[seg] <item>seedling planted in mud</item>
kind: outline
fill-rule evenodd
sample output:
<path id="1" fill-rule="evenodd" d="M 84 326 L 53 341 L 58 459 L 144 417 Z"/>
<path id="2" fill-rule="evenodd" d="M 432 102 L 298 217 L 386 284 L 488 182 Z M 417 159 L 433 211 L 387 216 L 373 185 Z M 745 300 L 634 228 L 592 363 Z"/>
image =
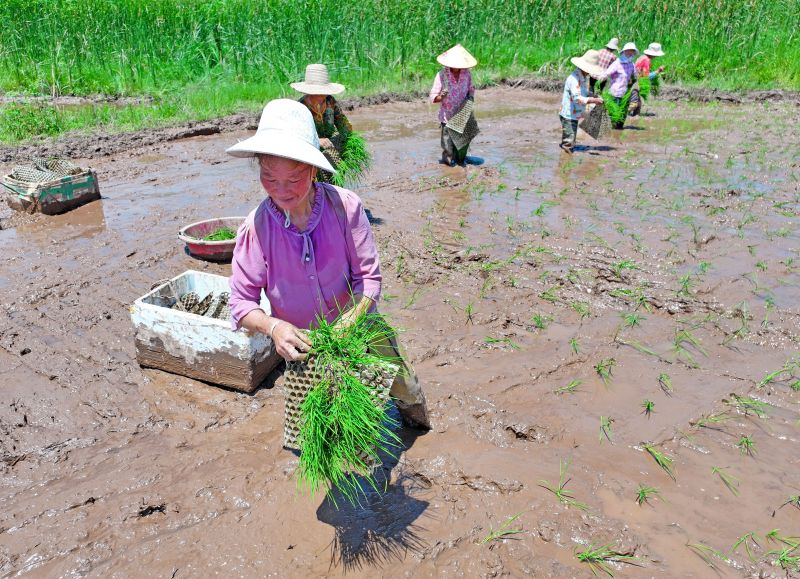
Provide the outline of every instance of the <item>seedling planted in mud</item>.
<path id="1" fill-rule="evenodd" d="M 768 541 L 784 545 L 791 548 L 793 550 L 800 548 L 800 537 L 787 537 L 779 535 L 780 529 L 774 529 L 764 535 Z"/>
<path id="2" fill-rule="evenodd" d="M 488 344 L 503 344 L 507 345 L 514 350 L 519 350 L 520 346 L 514 342 L 509 338 L 496 338 L 489 336 L 487 336 L 484 341 Z"/>
<path id="3" fill-rule="evenodd" d="M 742 435 L 736 445 L 739 448 L 741 453 L 752 457 L 755 453 L 755 444 L 752 438 L 748 435 Z"/>
<path id="4" fill-rule="evenodd" d="M 613 444 L 613 430 L 612 426 L 614 419 L 610 417 L 600 416 L 599 442 L 602 444 L 604 438 Z"/>
<path id="5" fill-rule="evenodd" d="M 751 562 L 755 562 L 756 558 L 753 554 L 752 548 L 761 548 L 758 542 L 759 537 L 752 531 L 741 536 L 732 546 L 729 552 L 732 555 L 737 551 L 739 547 L 743 546 L 747 555 Z"/>
<path id="6" fill-rule="evenodd" d="M 555 394 L 559 394 L 574 393 L 578 391 L 578 387 L 582 384 L 582 381 L 578 379 L 575 379 L 565 386 L 559 388 L 553 391 Z"/>
<path id="7" fill-rule="evenodd" d="M 588 303 L 584 302 L 574 302 L 570 304 L 573 309 L 579 314 L 581 319 L 588 317 L 591 313 L 590 307 Z"/>
<path id="8" fill-rule="evenodd" d="M 784 502 L 776 511 L 781 509 L 786 506 L 793 506 L 800 510 L 800 494 L 795 496 L 790 496 L 787 501 Z"/>
<path id="9" fill-rule="evenodd" d="M 561 503 L 569 507 L 571 506 L 583 511 L 588 511 L 589 507 L 588 505 L 575 499 L 569 490 L 564 489 L 571 479 L 566 477 L 569 466 L 569 461 L 560 461 L 560 473 L 558 486 L 553 485 L 545 480 L 539 480 L 539 486 L 553 493 Z"/>
<path id="10" fill-rule="evenodd" d="M 780 369 L 767 373 L 758 384 L 759 389 L 774 382 L 781 381 L 781 379 L 784 375 L 788 376 L 783 380 L 794 380 L 795 374 L 800 368 L 800 358 L 796 355 L 788 360 Z"/>
<path id="11" fill-rule="evenodd" d="M 671 377 L 665 373 L 661 373 L 658 378 L 658 382 L 660 387 L 664 393 L 668 396 L 672 396 L 674 392 Z"/>
<path id="12" fill-rule="evenodd" d="M 622 279 L 622 273 L 627 270 L 635 270 L 640 268 L 634 261 L 625 259 L 627 260 L 621 260 L 611 265 L 611 269 L 614 274 L 618 278 Z"/>
<path id="13" fill-rule="evenodd" d="M 725 468 L 713 466 L 711 470 L 712 474 L 718 475 L 720 479 L 723 483 L 734 496 L 738 496 L 739 494 L 738 485 L 739 487 L 739 480 L 735 477 L 725 472 Z"/>
<path id="14" fill-rule="evenodd" d="M 553 318 L 542 314 L 536 313 L 531 316 L 531 321 L 536 328 L 542 330 L 546 329 L 548 323 Z"/>
<path id="15" fill-rule="evenodd" d="M 731 398 L 727 403 L 737 408 L 737 410 L 747 416 L 754 415 L 761 419 L 766 418 L 767 414 L 767 409 L 771 408 L 771 405 L 751 397 L 743 397 L 732 393 Z"/>
<path id="16" fill-rule="evenodd" d="M 594 367 L 597 373 L 601 378 L 606 386 L 608 386 L 611 378 L 612 378 L 612 369 L 616 364 L 616 360 L 613 358 L 606 358 L 597 363 Z"/>
<path id="17" fill-rule="evenodd" d="M 594 547 L 591 543 L 584 550 L 576 553 L 576 557 L 580 562 L 588 564 L 594 576 L 599 576 L 601 572 L 610 577 L 616 577 L 608 563 L 612 562 L 621 563 L 634 564 L 639 559 L 633 555 L 632 551 L 626 552 L 619 552 L 612 543 L 598 547 Z"/>
<path id="18" fill-rule="evenodd" d="M 637 492 L 636 503 L 640 506 L 646 503 L 650 505 L 649 500 L 652 497 L 657 498 L 663 501 L 664 500 L 659 491 L 655 487 L 647 486 L 640 484 Z"/>
<path id="19" fill-rule="evenodd" d="M 709 546 L 702 543 L 687 543 L 687 547 L 696 554 L 710 567 L 719 573 L 719 568 L 716 563 L 715 559 L 725 562 L 728 560 L 724 553 Z"/>
<path id="20" fill-rule="evenodd" d="M 648 399 L 644 399 L 642 403 L 643 412 L 641 413 L 645 414 L 648 419 L 650 418 L 652 413 L 654 412 L 655 403 Z"/>
<path id="21" fill-rule="evenodd" d="M 691 353 L 687 348 L 687 344 L 693 347 L 707 358 L 707 354 L 696 337 L 687 329 L 676 330 L 676 335 L 674 341 L 674 349 L 677 359 L 683 362 L 687 365 L 693 368 L 698 368 L 699 366 Z"/>
<path id="22" fill-rule="evenodd" d="M 725 412 L 721 413 L 717 413 L 706 416 L 704 416 L 697 420 L 691 423 L 694 426 L 708 428 L 712 428 L 712 425 L 716 425 L 733 418 Z"/>
<path id="23" fill-rule="evenodd" d="M 640 314 L 636 312 L 632 312 L 628 313 L 622 314 L 623 322 L 624 325 L 631 328 L 637 326 L 639 326 L 644 317 Z"/>
<path id="24" fill-rule="evenodd" d="M 580 347 L 579 349 L 579 344 L 577 340 L 578 339 L 574 337 L 569 340 L 570 347 L 575 355 L 579 354 Z"/>
<path id="25" fill-rule="evenodd" d="M 515 520 L 521 516 L 522 512 L 521 512 L 511 517 L 510 517 L 495 530 L 490 525 L 489 533 L 480 542 L 480 544 L 486 544 L 493 541 L 505 538 L 509 536 L 523 533 L 526 532 L 522 529 L 511 528 L 511 526 Z"/>
<path id="26" fill-rule="evenodd" d="M 793 555 L 797 550 L 797 548 L 788 547 L 778 550 L 772 550 L 767 553 L 769 555 L 777 555 L 772 564 L 778 565 L 787 572 L 793 570 L 800 571 L 800 553 Z"/>
<path id="27" fill-rule="evenodd" d="M 673 459 L 667 455 L 657 450 L 652 443 L 642 443 L 642 447 L 655 461 L 674 482 L 676 479 L 673 469 Z"/>

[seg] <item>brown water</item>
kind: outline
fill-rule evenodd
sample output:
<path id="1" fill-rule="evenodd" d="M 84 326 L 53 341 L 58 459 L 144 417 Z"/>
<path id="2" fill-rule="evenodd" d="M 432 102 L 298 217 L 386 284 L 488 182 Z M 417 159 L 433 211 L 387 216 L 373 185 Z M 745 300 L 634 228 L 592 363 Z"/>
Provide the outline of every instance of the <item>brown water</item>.
<path id="1" fill-rule="evenodd" d="M 4 576 L 192 577 L 335 576 L 592 576 L 574 555 L 591 543 L 636 553 L 636 566 L 610 563 L 616 574 L 636 577 L 783 576 L 764 534 L 777 528 L 782 536 L 800 536 L 800 509 L 779 505 L 800 492 L 800 397 L 787 378 L 759 388 L 760 379 L 798 353 L 798 218 L 800 211 L 798 156 L 798 109 L 793 103 L 742 106 L 648 103 L 648 115 L 607 140 L 569 156 L 559 152 L 558 97 L 530 91 L 494 88 L 477 94 L 482 132 L 471 152 L 487 162 L 466 169 L 438 166 L 436 111 L 422 103 L 397 103 L 356 110 L 350 117 L 373 145 L 375 168 L 358 192 L 372 213 L 382 258 L 386 312 L 405 330 L 403 340 L 425 385 L 435 428 L 421 437 L 404 430 L 407 451 L 385 466 L 386 494 L 370 496 L 362 509 L 335 509 L 326 500 L 297 492 L 293 475 L 298 459 L 281 448 L 282 404 L 281 383 L 248 396 L 140 367 L 135 362 L 128 306 L 156 281 L 192 268 L 226 274 L 230 268 L 189 259 L 175 237 L 180 226 L 205 218 L 245 214 L 261 196 L 253 167 L 223 153 L 241 134 L 190 139 L 91 162 L 100 175 L 103 200 L 56 218 L 14 218 L 0 236 L 4 260 L 0 268 L 0 573 Z M 558 484 L 560 464 L 569 462 L 567 490 L 589 510 L 564 506 L 542 484 Z M 731 407 L 732 393 L 769 403 L 764 419 Z M 686 546 L 699 542 L 725 553 L 716 572 Z M 675 482 L 642 449 L 647 441 L 674 460 Z M 737 539 L 750 531 L 761 537 L 750 561 L 743 548 L 727 553 Z M 525 531 L 500 541 L 480 542 L 515 514 L 511 527 Z M 662 498 L 640 506 L 634 501 L 639 483 L 659 488 Z M 738 480 L 738 497 L 727 489 L 711 467 L 722 467 Z M 725 412 L 729 419 L 706 428 L 691 425 L 702 416 Z M 593 367 L 612 357 L 616 361 L 606 385 Z M 756 441 L 753 457 L 735 446 L 743 434 Z M 613 418 L 611 441 L 600 436 L 600 417 Z M 661 373 L 669 375 L 674 391 L 669 396 L 658 386 Z M 582 382 L 575 393 L 554 394 L 575 379 Z M 621 315 L 636 312 L 642 318 L 631 328 Z M 644 398 L 656 403 L 649 417 L 641 411 Z"/>

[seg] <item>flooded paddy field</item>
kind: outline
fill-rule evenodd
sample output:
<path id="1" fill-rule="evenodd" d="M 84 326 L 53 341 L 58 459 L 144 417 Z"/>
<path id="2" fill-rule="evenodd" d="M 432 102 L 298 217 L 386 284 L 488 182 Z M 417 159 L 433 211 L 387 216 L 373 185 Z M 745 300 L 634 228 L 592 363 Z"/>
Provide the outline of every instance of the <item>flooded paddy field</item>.
<path id="1" fill-rule="evenodd" d="M 384 467 L 385 493 L 371 494 L 359 510 L 298 492 L 293 474 L 298 458 L 282 448 L 283 397 L 279 372 L 252 396 L 138 367 L 128 306 L 158 281 L 192 268 L 227 275 L 231 267 L 200 262 L 186 255 L 175 234 L 187 223 L 217 216 L 244 215 L 262 199 L 255 166 L 223 152 L 247 131 L 177 140 L 87 161 L 98 171 L 103 199 L 57 217 L 17 215 L 0 208 L 0 385 L 0 576 L 123 576 L 375 576 L 398 577 L 592 576 L 591 566 L 575 555 L 603 545 L 621 555 L 597 564 L 629 577 L 785 576 L 799 573 L 780 554 L 800 536 L 800 154 L 800 108 L 792 101 L 744 104 L 648 102 L 644 115 L 599 144 L 582 133 L 574 156 L 559 151 L 558 94 L 497 87 L 476 94 L 480 132 L 471 151 L 486 163 L 464 169 L 440 166 L 435 109 L 420 101 L 361 107 L 348 115 L 374 149 L 374 168 L 357 190 L 370 212 L 382 259 L 384 311 L 396 325 L 426 391 L 434 428 L 430 433 L 401 432 L 407 448 Z"/>

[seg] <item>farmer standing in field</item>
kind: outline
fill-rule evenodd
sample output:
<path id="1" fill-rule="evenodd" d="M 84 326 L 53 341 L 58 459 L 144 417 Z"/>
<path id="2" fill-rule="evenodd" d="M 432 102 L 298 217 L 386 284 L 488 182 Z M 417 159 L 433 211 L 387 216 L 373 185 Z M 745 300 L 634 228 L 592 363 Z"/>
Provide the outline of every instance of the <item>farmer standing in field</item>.
<path id="1" fill-rule="evenodd" d="M 620 57 L 611 64 L 598 78 L 601 79 L 609 78 L 611 83 L 609 91 L 617 104 L 624 104 L 627 108 L 627 103 L 623 103 L 624 98 L 630 86 L 635 79 L 635 73 L 633 59 L 639 52 L 634 42 L 627 42 L 623 48 Z M 616 121 L 611 124 L 614 129 L 622 129 L 624 125 L 624 120 L 622 121 Z"/>
<path id="2" fill-rule="evenodd" d="M 638 115 L 641 109 L 642 101 L 642 94 L 646 98 L 652 94 L 657 83 L 657 77 L 664 71 L 664 66 L 659 66 L 655 71 L 651 71 L 653 58 L 665 56 L 660 43 L 652 42 L 635 63 L 635 73 L 638 79 L 636 87 L 632 90 L 631 99 L 632 116 Z M 643 92 L 641 86 L 643 79 L 650 84 L 647 93 Z"/>
<path id="3" fill-rule="evenodd" d="M 606 46 L 599 50 L 599 66 L 604 72 L 617 58 L 617 52 L 619 48 L 619 39 L 615 37 L 608 41 Z M 605 86 L 605 81 L 601 81 L 596 92 L 595 87 L 598 79 L 593 75 L 590 79 L 590 85 L 589 90 L 592 95 L 602 92 Z"/>
<path id="4" fill-rule="evenodd" d="M 589 50 L 581 57 L 571 57 L 571 63 L 577 67 L 566 80 L 562 97 L 562 107 L 559 115 L 562 127 L 562 137 L 560 145 L 561 149 L 568 153 L 572 153 L 575 145 L 578 127 L 578 122 L 584 113 L 587 104 L 603 104 L 602 98 L 589 96 L 589 79 L 591 75 L 598 75 L 603 72 L 599 64 L 599 52 L 595 50 Z"/>
<path id="5" fill-rule="evenodd" d="M 314 180 L 318 170 L 336 172 L 321 151 L 313 117 L 304 105 L 288 99 L 273 100 L 265 106 L 255 135 L 229 148 L 226 152 L 237 157 L 256 157 L 265 199 L 252 211 L 238 231 L 229 282 L 232 326 L 266 334 L 272 339 L 278 354 L 288 361 L 304 360 L 311 346 L 304 330 L 316 324 L 318 317 L 341 324 L 352 324 L 363 312 L 376 312 L 382 284 L 378 252 L 370 225 L 359 197 L 351 191 Z M 402 367 L 390 390 L 402 418 L 409 425 L 425 429 L 431 428 L 424 394 L 413 370 L 404 360 L 395 337 L 387 335 L 377 349 L 398 361 Z M 262 289 L 271 304 L 271 313 L 267 314 L 260 306 Z"/>
<path id="6" fill-rule="evenodd" d="M 326 158 L 334 168 L 340 162 L 342 153 L 346 142 L 353 130 L 350 122 L 341 109 L 333 95 L 343 92 L 346 88 L 340 84 L 330 82 L 327 67 L 323 64 L 310 64 L 306 67 L 304 81 L 290 84 L 293 89 L 305 94 L 298 100 L 311 111 L 320 142 L 320 148 Z M 329 182 L 332 174 L 326 171 L 322 171 L 321 180 Z"/>
<path id="7" fill-rule="evenodd" d="M 467 160 L 467 151 L 470 143 L 479 131 L 474 115 L 474 90 L 470 69 L 477 65 L 477 61 L 462 45 L 458 44 L 436 57 L 438 61 L 444 68 L 437 73 L 430 94 L 430 102 L 441 104 L 438 116 L 441 127 L 441 140 L 442 154 L 441 163 L 451 166 L 459 165 L 464 166 Z"/>

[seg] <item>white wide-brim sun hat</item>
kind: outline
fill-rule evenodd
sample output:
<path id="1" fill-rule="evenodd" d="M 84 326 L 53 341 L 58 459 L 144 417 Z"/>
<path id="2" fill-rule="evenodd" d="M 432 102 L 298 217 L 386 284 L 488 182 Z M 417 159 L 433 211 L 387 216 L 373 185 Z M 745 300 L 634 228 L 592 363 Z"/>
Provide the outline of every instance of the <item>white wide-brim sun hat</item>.
<path id="1" fill-rule="evenodd" d="M 578 68 L 592 76 L 600 75 L 603 71 L 599 64 L 599 51 L 595 50 L 588 50 L 582 57 L 571 57 L 570 62 Z"/>
<path id="2" fill-rule="evenodd" d="M 225 152 L 236 157 L 252 157 L 258 154 L 272 155 L 294 160 L 311 165 L 332 173 L 336 172 L 320 150 L 320 143 L 312 115 L 306 106 L 297 101 L 289 99 L 277 99 L 267 103 L 263 110 L 255 135 L 232 146 Z"/>
<path id="3" fill-rule="evenodd" d="M 438 56 L 436 60 L 440 64 L 448 68 L 461 69 L 467 69 L 477 66 L 477 61 L 461 44 L 457 44 Z"/>
<path id="4" fill-rule="evenodd" d="M 645 55 L 657 57 L 664 56 L 665 53 L 663 52 L 662 47 L 660 43 L 653 42 L 649 45 L 647 49 L 643 50 Z"/>
<path id="5" fill-rule="evenodd" d="M 619 48 L 619 40 L 616 36 L 607 43 L 606 48 L 611 49 L 609 50 L 617 51 Z"/>
<path id="6" fill-rule="evenodd" d="M 628 50 L 633 50 L 638 55 L 639 51 L 634 42 L 628 42 L 623 46 L 622 51 L 623 52 L 627 51 Z"/>
<path id="7" fill-rule="evenodd" d="M 344 85 L 330 82 L 327 67 L 323 64 L 310 64 L 306 66 L 304 82 L 291 83 L 291 87 L 296 90 L 305 94 L 334 95 L 343 92 L 345 89 Z"/>

